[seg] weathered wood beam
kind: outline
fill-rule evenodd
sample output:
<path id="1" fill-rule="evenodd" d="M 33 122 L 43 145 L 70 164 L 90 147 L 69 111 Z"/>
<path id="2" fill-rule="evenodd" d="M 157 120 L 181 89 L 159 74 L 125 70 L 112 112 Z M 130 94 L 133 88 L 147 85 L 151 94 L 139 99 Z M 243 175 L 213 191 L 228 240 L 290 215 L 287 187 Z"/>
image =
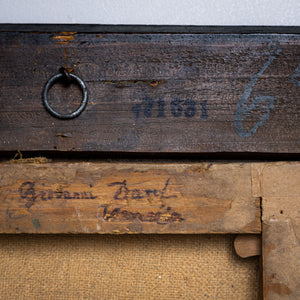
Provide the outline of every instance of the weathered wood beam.
<path id="1" fill-rule="evenodd" d="M 252 195 L 251 178 L 251 164 L 234 163 L 230 164 L 216 163 L 98 163 L 70 163 L 66 162 L 46 163 L 33 163 L 31 159 L 30 164 L 0 163 L 0 233 L 17 233 L 21 232 L 36 233 L 196 233 L 261 233 L 260 212 L 260 198 Z"/>
<path id="2" fill-rule="evenodd" d="M 261 188 L 262 202 L 262 237 L 263 259 L 263 289 L 264 299 L 300 299 L 300 195 L 300 162 L 280 163 L 273 164 L 257 165 L 257 174 L 260 174 L 258 182 Z"/>
<path id="3" fill-rule="evenodd" d="M 300 58 L 300 34 L 196 34 L 124 33 L 32 32 L 0 32 L 0 53 L 1 57 L 0 76 L 1 85 L 0 120 L 0 151 L 34 150 L 163 153 L 246 153 L 300 153 L 299 135 L 300 126 L 298 116 L 300 96 L 299 90 Z M 60 120 L 50 115 L 43 106 L 42 93 L 47 80 L 57 73 L 62 66 L 79 76 L 86 84 L 89 98 L 87 106 L 80 116 L 72 120 Z M 65 85 L 56 83 L 49 91 L 49 104 L 60 113 L 69 113 L 76 109 L 82 99 L 80 89 L 73 84 Z"/>

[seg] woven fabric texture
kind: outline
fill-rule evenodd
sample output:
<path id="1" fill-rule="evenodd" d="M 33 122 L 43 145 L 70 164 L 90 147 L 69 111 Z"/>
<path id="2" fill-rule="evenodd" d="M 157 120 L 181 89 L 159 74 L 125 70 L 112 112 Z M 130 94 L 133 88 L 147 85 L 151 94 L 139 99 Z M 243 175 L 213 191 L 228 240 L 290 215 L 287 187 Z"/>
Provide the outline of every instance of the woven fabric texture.
<path id="1" fill-rule="evenodd" d="M 233 247 L 233 236 L 229 235 L 121 235 L 117 236 L 109 235 L 0 235 L 0 256 L 1 264 L 0 299 L 7 299 L 243 299 L 259 299 L 259 263 L 257 257 L 244 259 L 239 258 L 235 253 Z"/>

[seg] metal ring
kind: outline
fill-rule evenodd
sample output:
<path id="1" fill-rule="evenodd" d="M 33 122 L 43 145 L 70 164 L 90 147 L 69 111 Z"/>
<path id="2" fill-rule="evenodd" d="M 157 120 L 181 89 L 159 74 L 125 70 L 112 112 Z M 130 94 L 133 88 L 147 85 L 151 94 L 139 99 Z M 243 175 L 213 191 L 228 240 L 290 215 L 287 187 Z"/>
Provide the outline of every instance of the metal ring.
<path id="1" fill-rule="evenodd" d="M 47 96 L 50 89 L 54 84 L 55 83 L 61 79 L 63 79 L 64 75 L 60 73 L 55 75 L 49 79 L 45 86 L 43 93 L 43 103 L 47 111 L 53 116 L 60 119 L 71 119 L 75 118 L 80 115 L 85 108 L 87 104 L 88 96 L 87 88 L 84 82 L 77 76 L 73 74 L 69 74 L 72 79 L 79 85 L 82 91 L 83 95 L 82 99 L 81 104 L 77 110 L 69 114 L 63 114 L 59 113 L 56 111 L 49 105 L 48 100 L 48 96 Z"/>

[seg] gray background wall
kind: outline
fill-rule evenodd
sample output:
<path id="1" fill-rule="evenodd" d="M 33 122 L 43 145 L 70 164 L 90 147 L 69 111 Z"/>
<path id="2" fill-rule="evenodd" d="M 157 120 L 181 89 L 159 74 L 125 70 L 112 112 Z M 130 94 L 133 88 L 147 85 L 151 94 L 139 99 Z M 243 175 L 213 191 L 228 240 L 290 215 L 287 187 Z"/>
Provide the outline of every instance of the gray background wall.
<path id="1" fill-rule="evenodd" d="M 214 25 L 300 25 L 300 0 L 199 0 L 131 0 L 61 0 L 0 0 L 0 23 L 86 23 L 109 24 L 143 24 Z"/>

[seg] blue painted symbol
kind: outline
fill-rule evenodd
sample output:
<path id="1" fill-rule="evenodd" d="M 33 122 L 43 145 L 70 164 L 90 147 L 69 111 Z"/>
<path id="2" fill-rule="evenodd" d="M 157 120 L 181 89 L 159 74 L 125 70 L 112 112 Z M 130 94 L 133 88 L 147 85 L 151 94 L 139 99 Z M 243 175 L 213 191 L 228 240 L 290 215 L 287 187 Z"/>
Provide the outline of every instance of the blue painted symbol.
<path id="1" fill-rule="evenodd" d="M 291 81 L 295 86 L 300 87 L 300 81 L 295 78 L 300 77 L 300 64 L 299 64 L 295 71 L 291 76 Z"/>
<path id="2" fill-rule="evenodd" d="M 252 136 L 263 123 L 268 119 L 270 114 L 270 110 L 274 108 L 275 97 L 270 96 L 261 96 L 256 98 L 252 101 L 250 105 L 245 105 L 258 79 L 269 66 L 273 61 L 277 55 L 282 51 L 279 48 L 275 53 L 275 54 L 270 56 L 268 60 L 257 74 L 253 76 L 251 80 L 247 86 L 242 96 L 239 100 L 236 107 L 234 125 L 239 136 L 244 137 L 248 137 Z M 256 124 L 248 131 L 245 130 L 243 126 L 243 120 L 244 116 L 249 116 L 250 112 L 254 109 L 261 103 L 267 103 L 266 111 Z"/>

